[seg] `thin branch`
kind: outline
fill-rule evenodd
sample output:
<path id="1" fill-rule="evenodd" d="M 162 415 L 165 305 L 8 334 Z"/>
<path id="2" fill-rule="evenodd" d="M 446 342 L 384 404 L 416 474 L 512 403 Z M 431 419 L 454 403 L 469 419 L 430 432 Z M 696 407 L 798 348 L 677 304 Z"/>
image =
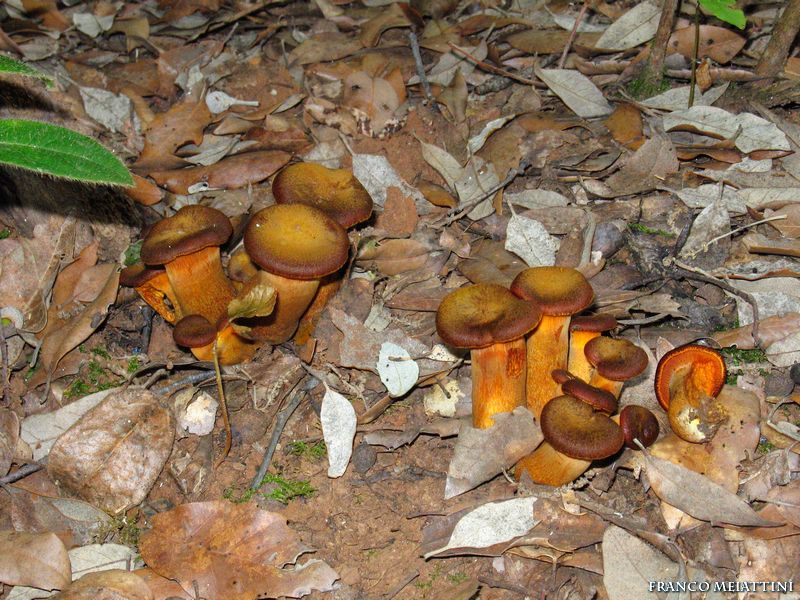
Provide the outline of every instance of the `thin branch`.
<path id="1" fill-rule="evenodd" d="M 461 55 L 470 60 L 478 67 L 482 69 L 527 85 L 543 87 L 543 83 L 537 80 L 529 79 L 506 70 L 495 66 L 478 59 L 468 52 L 460 48 L 453 43 L 449 43 L 450 48 L 456 53 Z"/>
<path id="2" fill-rule="evenodd" d="M 425 72 L 425 68 L 422 60 L 419 43 L 416 34 L 413 30 L 409 30 L 408 35 L 409 42 L 416 67 L 416 71 L 423 89 L 426 98 L 429 105 L 434 112 L 439 112 L 439 108 L 433 96 L 431 88 Z"/>
<path id="3" fill-rule="evenodd" d="M 560 58 L 558 62 L 557 68 L 563 69 L 568 55 L 572 45 L 577 35 L 580 23 L 586 15 L 591 0 L 584 0 L 583 4 L 576 19 Z"/>

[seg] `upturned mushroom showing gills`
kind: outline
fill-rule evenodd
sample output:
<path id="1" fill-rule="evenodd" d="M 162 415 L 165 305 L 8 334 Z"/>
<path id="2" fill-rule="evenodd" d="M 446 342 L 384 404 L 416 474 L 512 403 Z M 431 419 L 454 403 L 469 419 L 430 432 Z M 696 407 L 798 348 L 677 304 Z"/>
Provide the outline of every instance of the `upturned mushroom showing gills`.
<path id="1" fill-rule="evenodd" d="M 524 335 L 537 326 L 541 318 L 541 312 L 534 303 L 519 299 L 504 287 L 492 284 L 479 284 L 460 288 L 446 295 L 438 309 L 436 317 L 437 332 L 444 342 L 457 348 L 469 348 L 471 352 L 472 378 L 473 425 L 477 428 L 488 428 L 494 423 L 493 415 L 503 412 L 511 412 L 515 407 L 525 405 L 526 376 Z"/>
<path id="2" fill-rule="evenodd" d="M 277 300 L 272 314 L 251 324 L 253 338 L 276 344 L 289 340 L 297 328 L 298 322 L 316 294 L 321 278 L 338 270 L 345 264 L 349 255 L 349 240 L 343 227 L 328 215 L 313 207 L 301 204 L 272 205 L 255 213 L 245 228 L 244 237 L 244 247 L 251 260 L 266 273 L 268 282 L 277 291 Z"/>
<path id="3" fill-rule="evenodd" d="M 569 328 L 570 332 L 568 370 L 579 379 L 588 382 L 591 375 L 592 366 L 587 360 L 584 353 L 584 348 L 588 342 L 606 332 L 613 330 L 617 325 L 616 319 L 609 315 L 580 315 L 571 319 Z"/>
<path id="4" fill-rule="evenodd" d="M 529 336 L 527 342 L 527 406 L 538 419 L 545 404 L 559 394 L 558 385 L 550 376 L 553 370 L 568 368 L 569 328 L 571 316 L 580 312 L 592 304 L 594 294 L 591 286 L 579 270 L 563 267 L 534 267 L 520 272 L 511 284 L 511 291 L 520 298 L 534 302 L 540 307 L 543 316 L 540 324 Z"/>
<path id="5" fill-rule="evenodd" d="M 155 224 L 143 242 L 140 254 L 143 263 L 147 265 L 163 265 L 175 298 L 177 319 L 190 315 L 200 315 L 215 324 L 225 313 L 227 306 L 234 294 L 232 284 L 223 271 L 220 258 L 220 245 L 226 242 L 233 232 L 230 220 L 219 210 L 196 205 L 182 207 L 175 215 L 164 219 Z"/>
<path id="6" fill-rule="evenodd" d="M 702 443 L 710 440 L 727 417 L 727 410 L 716 400 L 726 380 L 726 368 L 722 355 L 714 349 L 704 346 L 691 344 L 676 348 L 664 355 L 659 362 L 656 372 L 655 383 L 656 396 L 659 402 L 667 411 L 671 427 L 678 436 L 689 442 Z"/>
<path id="7" fill-rule="evenodd" d="M 588 342 L 583 350 L 588 361 L 594 368 L 589 382 L 592 386 L 607 390 L 618 398 L 625 382 L 639 375 L 646 369 L 648 362 L 648 356 L 642 349 L 626 339 L 617 339 L 606 337 L 597 337 Z"/>
<path id="8" fill-rule="evenodd" d="M 229 365 L 241 363 L 251 358 L 259 346 L 254 342 L 243 338 L 236 333 L 227 319 L 223 318 L 217 325 L 213 325 L 206 319 L 199 315 L 188 315 L 177 322 L 173 331 L 173 339 L 178 346 L 189 348 L 198 360 L 213 361 L 216 341 L 217 359 L 221 365 Z"/>
<path id="9" fill-rule="evenodd" d="M 272 189 L 277 204 L 303 204 L 312 206 L 322 211 L 335 220 L 346 229 L 367 220 L 372 215 L 373 201 L 369 194 L 352 172 L 344 169 L 331 169 L 315 163 L 295 163 L 284 168 L 273 178 Z"/>
<path id="10" fill-rule="evenodd" d="M 120 274 L 120 285 L 127 287 L 133 287 L 146 303 L 150 306 L 167 322 L 173 323 L 181 317 L 178 303 L 164 268 L 150 268 L 141 263 L 137 263 L 122 270 Z"/>

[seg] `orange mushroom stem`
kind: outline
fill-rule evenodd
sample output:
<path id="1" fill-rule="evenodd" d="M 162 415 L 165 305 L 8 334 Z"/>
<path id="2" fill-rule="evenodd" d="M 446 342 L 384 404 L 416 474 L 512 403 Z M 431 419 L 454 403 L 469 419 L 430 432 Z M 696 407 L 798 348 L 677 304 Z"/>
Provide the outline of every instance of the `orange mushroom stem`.
<path id="1" fill-rule="evenodd" d="M 551 377 L 552 370 L 567 369 L 569 348 L 569 325 L 571 317 L 591 305 L 594 295 L 591 286 L 582 274 L 575 269 L 563 267 L 537 267 L 527 269 L 518 274 L 511 285 L 511 290 L 517 297 L 537 303 L 543 315 L 538 327 L 527 338 L 527 404 L 538 420 L 545 405 L 559 394 L 559 385 Z"/>
<path id="2" fill-rule="evenodd" d="M 166 322 L 173 323 L 181 318 L 180 308 L 166 272 L 163 268 L 150 268 L 141 263 L 137 263 L 122 270 L 120 274 L 120 284 L 127 287 L 133 287 L 136 291 Z"/>
<path id="3" fill-rule="evenodd" d="M 720 426 L 727 418 L 727 412 L 717 398 L 726 380 L 726 368 L 722 355 L 714 349 L 704 346 L 692 344 L 676 348 L 663 356 L 657 367 L 655 381 L 656 396 L 659 402 L 667 411 L 671 427 L 678 436 L 687 441 L 697 443 L 707 442 L 713 437 Z"/>
<path id="4" fill-rule="evenodd" d="M 548 442 L 544 441 L 530 454 L 518 462 L 515 469 L 515 475 L 518 480 L 526 471 L 535 483 L 559 487 L 573 481 L 583 474 L 591 466 L 591 461 L 572 458 L 554 449 Z"/>
<path id="5" fill-rule="evenodd" d="M 493 416 L 498 413 L 512 411 L 517 407 L 525 404 L 526 390 L 526 370 L 525 366 L 526 348 L 524 336 L 540 322 L 541 314 L 536 304 L 519 299 L 504 287 L 492 284 L 480 284 L 461 288 L 447 295 L 439 306 L 436 318 L 437 331 L 444 342 L 453 346 L 471 349 L 472 380 L 473 425 L 477 428 L 488 428 L 494 423 Z"/>

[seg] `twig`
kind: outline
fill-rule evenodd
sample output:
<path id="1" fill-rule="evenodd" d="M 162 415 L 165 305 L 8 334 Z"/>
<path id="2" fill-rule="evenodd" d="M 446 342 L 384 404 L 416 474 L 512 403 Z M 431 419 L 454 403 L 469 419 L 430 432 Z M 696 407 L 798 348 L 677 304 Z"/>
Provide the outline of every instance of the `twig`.
<path id="1" fill-rule="evenodd" d="M 384 600 L 391 600 L 397 596 L 405 587 L 417 578 L 418 578 L 420 574 L 419 571 L 415 570 L 409 574 L 385 596 L 384 595 Z"/>
<path id="2" fill-rule="evenodd" d="M 11 395 L 10 389 L 8 345 L 6 339 L 4 318 L 0 317 L 0 353 L 2 361 L 3 392 L 0 404 L 9 404 Z"/>
<path id="3" fill-rule="evenodd" d="M 506 70 L 495 66 L 480 60 L 468 52 L 460 48 L 453 43 L 449 43 L 450 48 L 457 53 L 469 59 L 478 67 L 482 69 L 527 85 L 542 87 L 544 84 L 537 80 L 529 79 Z"/>
<path id="4" fill-rule="evenodd" d="M 751 307 L 753 313 L 752 334 L 755 347 L 762 348 L 762 342 L 758 331 L 759 323 L 759 310 L 756 302 L 752 295 L 725 282 L 701 270 L 686 264 L 677 259 L 671 259 L 670 261 L 674 266 L 676 272 L 685 278 L 712 284 L 732 294 L 740 297 L 746 301 Z"/>
<path id="5" fill-rule="evenodd" d="M 408 37 L 418 76 L 428 103 L 432 111 L 439 112 L 439 108 L 433 96 L 431 88 L 425 72 L 425 68 L 422 59 L 418 39 L 414 30 L 409 30 Z"/>
<path id="6" fill-rule="evenodd" d="M 588 208 L 585 212 L 588 221 L 584 235 L 584 243 L 580 263 L 577 268 L 580 269 L 587 266 L 591 263 L 591 251 L 596 230 L 596 220 L 592 212 Z"/>
<path id="7" fill-rule="evenodd" d="M 481 575 L 477 577 L 479 582 L 489 587 L 503 589 L 514 592 L 525 597 L 530 597 L 530 591 L 524 587 L 513 583 L 500 580 Z"/>
<path id="8" fill-rule="evenodd" d="M 752 227 L 755 226 L 773 221 L 782 220 L 786 219 L 788 215 L 776 215 L 753 222 L 742 226 L 725 233 L 719 235 L 703 244 L 702 247 L 687 255 L 692 258 L 702 251 L 704 252 L 708 250 L 710 245 L 720 240 Z"/>
<path id="9" fill-rule="evenodd" d="M 580 23 L 586 14 L 589 6 L 590 0 L 584 0 L 583 4 L 573 26 L 561 56 L 558 62 L 557 68 L 563 69 L 570 49 L 576 37 Z"/>
<path id="10" fill-rule="evenodd" d="M 217 390 L 220 403 L 224 427 L 226 438 L 223 453 L 214 465 L 215 470 L 219 467 L 229 454 L 232 444 L 232 435 L 230 423 L 219 362 L 218 353 L 217 339 L 215 338 L 212 348 L 212 352 Z"/>
<path id="11" fill-rule="evenodd" d="M 168 396 L 185 387 L 189 386 L 209 380 L 215 376 L 214 372 L 210 372 L 209 371 L 189 375 L 175 382 L 153 390 L 156 393 L 161 395 Z"/>
<path id="12" fill-rule="evenodd" d="M 19 469 L 0 478 L 0 485 L 5 485 L 14 483 L 44 468 L 46 464 L 46 459 L 41 462 L 35 462 L 26 464 L 19 468 Z"/>
<path id="13" fill-rule="evenodd" d="M 277 414 L 270 440 L 257 473 L 250 485 L 250 489 L 254 490 L 258 490 L 261 486 L 270 464 L 280 438 L 288 420 L 306 395 L 306 390 L 302 389 L 296 389 L 303 380 L 295 387 L 296 390 L 287 406 Z"/>

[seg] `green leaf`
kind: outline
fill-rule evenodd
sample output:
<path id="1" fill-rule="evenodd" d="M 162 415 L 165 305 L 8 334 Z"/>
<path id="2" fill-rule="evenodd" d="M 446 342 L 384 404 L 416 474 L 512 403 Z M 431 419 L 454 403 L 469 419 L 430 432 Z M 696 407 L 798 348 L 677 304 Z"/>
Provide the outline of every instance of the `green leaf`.
<path id="1" fill-rule="evenodd" d="M 700 6 L 707 12 L 715 17 L 736 27 L 743 30 L 746 25 L 746 18 L 742 10 L 735 8 L 735 0 L 698 0 Z"/>
<path id="2" fill-rule="evenodd" d="M 7 73 L 20 75 L 37 78 L 43 80 L 49 88 L 53 83 L 51 77 L 19 61 L 10 58 L 4 55 L 0 55 L 0 73 Z"/>
<path id="3" fill-rule="evenodd" d="M 35 121 L 10 120 L 0 120 L 0 163 L 2 163 L 56 177 L 92 183 L 128 186 L 133 186 L 133 180 L 128 170 L 118 158 L 95 140 L 66 128 Z"/>

